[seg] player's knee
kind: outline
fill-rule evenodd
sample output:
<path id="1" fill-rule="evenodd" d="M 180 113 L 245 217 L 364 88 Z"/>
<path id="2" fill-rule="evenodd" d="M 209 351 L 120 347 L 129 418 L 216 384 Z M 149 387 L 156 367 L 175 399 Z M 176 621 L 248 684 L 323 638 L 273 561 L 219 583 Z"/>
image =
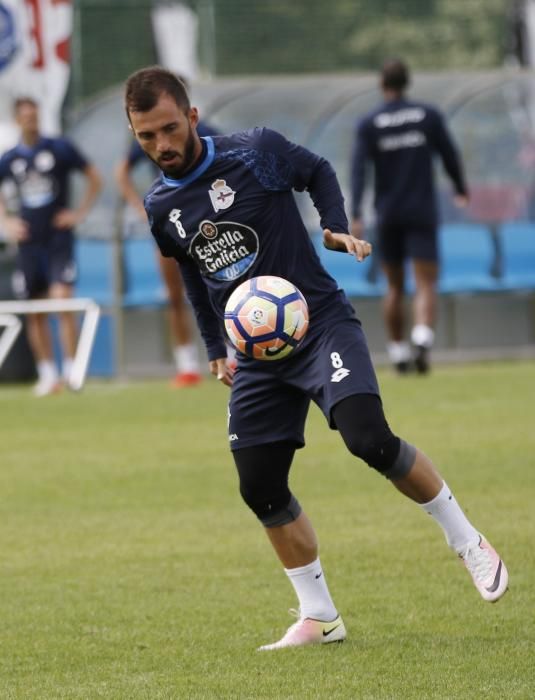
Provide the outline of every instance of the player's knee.
<path id="1" fill-rule="evenodd" d="M 288 475 L 296 445 L 284 442 L 264 445 L 260 447 L 243 448 L 232 452 L 239 475 L 240 492 L 244 501 L 255 514 L 265 527 L 275 527 L 287 524 L 295 520 L 299 516 L 301 509 L 297 501 L 290 492 L 288 485 Z"/>
<path id="2" fill-rule="evenodd" d="M 363 435 L 353 434 L 346 444 L 350 452 L 364 461 L 371 467 L 375 469 L 389 479 L 399 479 L 407 475 L 414 463 L 416 453 L 415 448 L 399 438 L 388 429 L 378 435 L 370 434 Z"/>
<path id="3" fill-rule="evenodd" d="M 301 507 L 287 486 L 282 486 L 278 489 L 272 489 L 270 493 L 266 493 L 265 488 L 257 488 L 245 485 L 240 482 L 240 494 L 245 502 L 265 527 L 275 527 L 287 524 L 295 520 L 301 512 Z"/>
<path id="4" fill-rule="evenodd" d="M 416 456 L 416 449 L 393 434 L 385 418 L 379 397 L 372 395 L 355 395 L 343 401 L 333 409 L 333 415 L 337 426 L 349 451 L 385 476 L 390 479 L 399 479 L 406 475 L 412 467 Z"/>

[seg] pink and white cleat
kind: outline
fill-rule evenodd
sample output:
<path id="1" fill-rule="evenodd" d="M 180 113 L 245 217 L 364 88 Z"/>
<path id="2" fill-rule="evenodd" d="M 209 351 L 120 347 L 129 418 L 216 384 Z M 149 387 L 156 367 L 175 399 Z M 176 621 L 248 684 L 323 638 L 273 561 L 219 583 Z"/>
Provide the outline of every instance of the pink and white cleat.
<path id="1" fill-rule="evenodd" d="M 508 573 L 505 565 L 497 553 L 484 537 L 480 535 L 480 539 L 477 545 L 470 547 L 458 554 L 470 574 L 476 587 L 485 601 L 496 602 L 508 589 Z"/>
<path id="2" fill-rule="evenodd" d="M 340 614 L 333 621 L 328 622 L 307 618 L 300 619 L 289 628 L 284 636 L 277 642 L 259 647 L 257 651 L 263 651 L 314 644 L 324 644 L 336 642 L 342 642 L 346 637 L 346 630 Z M 290 613 L 300 614 L 291 610 Z"/>

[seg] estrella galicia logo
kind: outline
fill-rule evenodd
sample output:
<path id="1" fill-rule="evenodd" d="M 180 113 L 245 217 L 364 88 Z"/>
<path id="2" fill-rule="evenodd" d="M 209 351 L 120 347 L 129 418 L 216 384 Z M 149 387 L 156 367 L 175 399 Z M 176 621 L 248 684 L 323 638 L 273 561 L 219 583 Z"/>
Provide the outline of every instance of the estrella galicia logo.
<path id="1" fill-rule="evenodd" d="M 234 280 L 244 274 L 253 264 L 258 254 L 259 246 L 258 236 L 254 230 L 245 225 L 234 222 L 213 222 L 205 219 L 200 225 L 199 230 L 192 240 L 189 249 L 189 253 L 196 261 L 203 275 L 216 279 L 226 281 Z"/>
<path id="2" fill-rule="evenodd" d="M 18 48 L 14 21 L 12 12 L 0 1 L 0 70 L 3 70 L 12 60 Z"/>

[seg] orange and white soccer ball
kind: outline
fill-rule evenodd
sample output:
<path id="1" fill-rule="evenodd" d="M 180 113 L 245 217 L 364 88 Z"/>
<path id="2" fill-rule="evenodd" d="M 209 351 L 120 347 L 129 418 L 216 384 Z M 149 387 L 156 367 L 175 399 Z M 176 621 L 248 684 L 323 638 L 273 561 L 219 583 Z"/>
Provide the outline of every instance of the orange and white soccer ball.
<path id="1" fill-rule="evenodd" d="M 279 360 L 285 358 L 301 344 L 307 331 L 309 323 L 309 315 L 306 300 L 297 287 L 285 279 L 274 276 L 260 276 L 245 281 L 233 291 L 226 304 L 224 321 L 227 334 L 233 346 L 239 351 L 255 359 L 262 360 Z"/>

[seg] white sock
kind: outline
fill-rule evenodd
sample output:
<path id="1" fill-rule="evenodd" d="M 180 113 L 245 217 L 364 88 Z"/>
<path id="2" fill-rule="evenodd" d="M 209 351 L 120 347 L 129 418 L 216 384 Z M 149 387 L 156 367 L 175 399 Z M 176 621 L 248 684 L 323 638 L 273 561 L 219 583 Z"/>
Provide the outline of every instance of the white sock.
<path id="1" fill-rule="evenodd" d="M 434 330 L 430 327 L 426 325 L 422 324 L 417 324 L 412 328 L 411 335 L 411 340 L 413 344 L 417 346 L 422 346 L 426 348 L 431 348 L 434 342 L 435 335 Z"/>
<path id="2" fill-rule="evenodd" d="M 387 351 L 390 361 L 394 364 L 402 362 L 408 362 L 411 358 L 411 351 L 409 343 L 405 341 L 391 341 L 387 343 Z"/>
<path id="3" fill-rule="evenodd" d="M 39 381 L 50 382 L 57 381 L 58 377 L 58 372 L 55 363 L 51 360 L 42 360 L 37 363 L 37 367 L 38 377 Z"/>
<path id="4" fill-rule="evenodd" d="M 293 586 L 299 601 L 300 617 L 328 621 L 334 620 L 338 614 L 331 597 L 327 586 L 319 558 L 306 566 L 284 570 Z"/>
<path id="5" fill-rule="evenodd" d="M 70 379 L 73 363 L 73 358 L 69 357 L 64 357 L 62 364 L 62 375 L 64 380 L 68 382 Z"/>
<path id="6" fill-rule="evenodd" d="M 177 371 L 183 373 L 199 373 L 200 369 L 197 347 L 195 344 L 185 344 L 176 346 L 174 350 L 174 357 Z"/>
<path id="7" fill-rule="evenodd" d="M 476 544 L 479 540 L 479 534 L 466 517 L 446 483 L 444 482 L 442 488 L 436 497 L 432 501 L 420 505 L 422 509 L 433 517 L 443 530 L 448 544 L 453 549 L 459 553 L 465 550 L 468 545 Z"/>

